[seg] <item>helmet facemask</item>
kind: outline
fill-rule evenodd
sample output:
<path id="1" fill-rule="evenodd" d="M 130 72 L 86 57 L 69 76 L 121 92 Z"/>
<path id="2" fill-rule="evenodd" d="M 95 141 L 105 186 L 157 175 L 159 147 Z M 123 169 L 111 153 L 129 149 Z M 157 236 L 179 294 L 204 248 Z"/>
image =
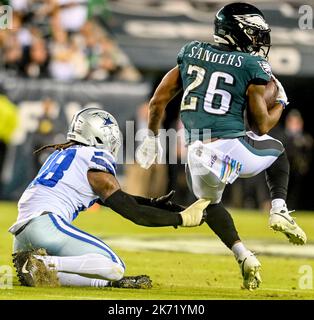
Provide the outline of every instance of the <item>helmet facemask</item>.
<path id="1" fill-rule="evenodd" d="M 121 144 L 121 139 L 119 127 L 114 123 L 110 124 L 104 124 L 101 128 L 102 134 L 98 136 L 95 137 L 95 141 L 93 145 L 97 148 L 101 149 L 105 149 L 113 154 L 115 158 L 117 157 Z"/>
<path id="2" fill-rule="evenodd" d="M 265 58 L 268 56 L 271 45 L 270 33 L 270 29 L 265 30 L 261 30 L 256 28 L 248 27 L 244 27 L 243 32 L 247 35 L 250 40 L 251 44 L 247 45 L 247 46 L 242 48 L 242 51 L 250 53 L 254 55 L 259 55 Z"/>

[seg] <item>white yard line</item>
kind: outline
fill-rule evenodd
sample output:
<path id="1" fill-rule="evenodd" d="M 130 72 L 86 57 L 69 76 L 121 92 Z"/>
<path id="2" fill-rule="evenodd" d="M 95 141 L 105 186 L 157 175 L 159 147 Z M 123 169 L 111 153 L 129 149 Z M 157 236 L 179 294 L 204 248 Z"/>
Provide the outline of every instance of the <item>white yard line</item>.
<path id="1" fill-rule="evenodd" d="M 230 251 L 223 245 L 221 241 L 215 239 L 189 238 L 162 238 L 158 237 L 154 238 L 150 237 L 145 238 L 125 237 L 121 237 L 107 238 L 105 240 L 111 247 L 118 248 L 129 251 L 159 251 L 184 252 L 198 254 L 213 254 L 230 255 Z M 292 257 L 305 258 L 314 258 L 314 244 L 308 244 L 304 246 L 296 246 L 288 243 L 275 243 L 265 240 L 248 240 L 244 242 L 249 249 L 257 253 L 263 255 Z"/>

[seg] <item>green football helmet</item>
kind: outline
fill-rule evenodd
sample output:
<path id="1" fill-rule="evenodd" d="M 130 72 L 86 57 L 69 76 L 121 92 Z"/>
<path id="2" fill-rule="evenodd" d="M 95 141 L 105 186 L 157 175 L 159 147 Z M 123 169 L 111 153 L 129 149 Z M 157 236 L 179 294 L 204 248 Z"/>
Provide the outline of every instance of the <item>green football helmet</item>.
<path id="1" fill-rule="evenodd" d="M 226 5 L 217 12 L 214 23 L 215 25 L 214 39 L 216 43 L 223 44 L 231 47 L 231 49 L 248 53 L 255 55 L 260 55 L 267 58 L 271 44 L 270 33 L 271 30 L 265 20 L 263 13 L 254 6 L 246 3 L 239 2 Z"/>

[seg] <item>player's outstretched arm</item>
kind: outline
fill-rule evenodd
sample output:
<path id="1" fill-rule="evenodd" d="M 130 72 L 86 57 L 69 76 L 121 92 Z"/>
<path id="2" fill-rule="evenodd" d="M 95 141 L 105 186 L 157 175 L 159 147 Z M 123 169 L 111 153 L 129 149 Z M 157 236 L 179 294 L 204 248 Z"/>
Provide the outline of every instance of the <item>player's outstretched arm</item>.
<path id="1" fill-rule="evenodd" d="M 132 195 L 132 196 L 136 201 L 138 204 L 152 206 L 161 209 L 167 210 L 173 212 L 180 212 L 186 209 L 187 208 L 183 206 L 178 204 L 171 201 L 175 193 L 174 189 L 167 194 L 159 197 L 153 198 L 147 198 L 139 196 Z M 105 205 L 100 199 L 96 202 L 99 204 L 105 206 Z"/>
<path id="2" fill-rule="evenodd" d="M 251 128 L 256 134 L 261 135 L 268 133 L 278 122 L 282 113 L 283 109 L 283 105 L 279 102 L 274 105 L 270 110 L 268 110 L 266 102 L 264 98 L 266 87 L 265 85 L 260 85 L 250 84 L 247 91 L 248 102 L 248 106 L 250 114 L 251 122 Z"/>
<path id="3" fill-rule="evenodd" d="M 104 172 L 92 170 L 88 172 L 88 180 L 93 190 L 100 198 L 104 204 L 121 215 L 137 224 L 151 227 L 174 226 L 180 226 L 191 227 L 200 225 L 203 220 L 203 210 L 208 206 L 209 202 L 204 200 L 200 200 L 186 209 L 180 212 L 173 212 L 161 209 L 154 206 L 144 205 L 139 204 L 133 196 L 122 191 L 118 182 L 113 175 Z"/>

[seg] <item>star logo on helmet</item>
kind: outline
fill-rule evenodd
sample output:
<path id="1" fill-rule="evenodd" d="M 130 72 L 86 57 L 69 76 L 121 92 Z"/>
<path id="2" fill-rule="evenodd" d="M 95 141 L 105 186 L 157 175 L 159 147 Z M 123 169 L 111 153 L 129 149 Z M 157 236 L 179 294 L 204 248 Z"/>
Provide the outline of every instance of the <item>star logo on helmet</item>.
<path id="1" fill-rule="evenodd" d="M 114 124 L 110 118 L 108 117 L 109 118 L 105 118 L 104 121 L 104 125 L 107 125 Z"/>

